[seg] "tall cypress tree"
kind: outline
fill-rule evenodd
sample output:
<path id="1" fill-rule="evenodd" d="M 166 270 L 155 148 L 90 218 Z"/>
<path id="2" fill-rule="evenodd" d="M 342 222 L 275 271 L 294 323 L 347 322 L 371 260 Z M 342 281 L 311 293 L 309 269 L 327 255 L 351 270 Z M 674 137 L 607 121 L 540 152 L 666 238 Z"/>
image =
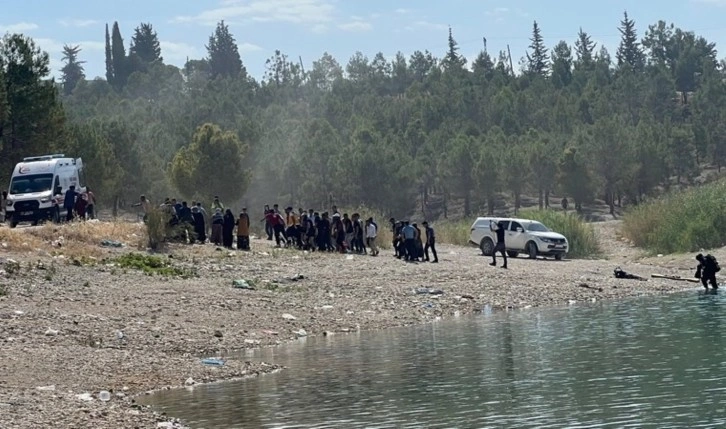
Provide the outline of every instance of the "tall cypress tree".
<path id="1" fill-rule="evenodd" d="M 619 68 L 625 65 L 629 66 L 634 70 L 642 70 L 644 66 L 645 60 L 643 52 L 639 43 L 635 26 L 635 22 L 629 18 L 626 10 L 619 30 L 621 36 L 621 40 L 616 55 Z"/>
<path id="2" fill-rule="evenodd" d="M 105 55 L 106 75 L 106 79 L 109 84 L 113 86 L 115 85 L 114 76 L 113 61 L 112 56 L 111 41 L 109 31 L 108 24 L 106 24 L 105 31 Z"/>
<path id="3" fill-rule="evenodd" d="M 528 48 L 532 51 L 527 53 L 528 67 L 528 71 L 531 73 L 543 76 L 547 76 L 549 67 L 549 57 L 541 34 L 541 30 L 536 21 L 534 20 L 532 36 L 530 39 L 531 43 Z"/>
<path id="4" fill-rule="evenodd" d="M 112 32 L 111 45 L 113 69 L 114 73 L 114 84 L 117 89 L 122 89 L 126 84 L 129 74 L 128 60 L 120 31 L 119 29 L 118 22 L 114 22 Z"/>

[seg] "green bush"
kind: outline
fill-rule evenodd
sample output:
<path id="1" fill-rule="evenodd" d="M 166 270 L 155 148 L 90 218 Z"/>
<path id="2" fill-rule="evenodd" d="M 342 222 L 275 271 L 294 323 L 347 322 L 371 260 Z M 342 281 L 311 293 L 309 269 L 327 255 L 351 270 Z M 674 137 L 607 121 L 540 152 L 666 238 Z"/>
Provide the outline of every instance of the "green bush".
<path id="1" fill-rule="evenodd" d="M 129 253 L 118 257 L 115 261 L 119 267 L 133 269 L 141 271 L 148 275 L 159 275 L 169 277 L 175 277 L 190 278 L 195 276 L 196 274 L 193 270 L 176 267 L 164 259 L 158 256 L 146 255 L 138 253 Z"/>
<path id="2" fill-rule="evenodd" d="M 639 205 L 626 213 L 623 220 L 622 233 L 637 246 L 641 247 L 652 253 L 667 254 L 681 252 L 691 252 L 723 246 L 726 242 L 726 181 L 721 181 L 684 191 L 671 193 L 651 202 Z"/>
<path id="3" fill-rule="evenodd" d="M 147 244 L 150 249 L 157 250 L 163 247 L 168 238 L 173 233 L 172 229 L 169 225 L 170 218 L 169 214 L 162 210 L 157 208 L 152 208 L 146 216 L 145 222 L 147 237 Z"/>
<path id="4" fill-rule="evenodd" d="M 593 227 L 575 213 L 566 213 L 550 210 L 525 210 L 520 212 L 519 217 L 525 219 L 530 219 L 539 221 L 553 231 L 564 235 L 568 240 L 569 245 L 568 258 L 591 258 L 599 255 L 599 248 L 596 236 Z"/>

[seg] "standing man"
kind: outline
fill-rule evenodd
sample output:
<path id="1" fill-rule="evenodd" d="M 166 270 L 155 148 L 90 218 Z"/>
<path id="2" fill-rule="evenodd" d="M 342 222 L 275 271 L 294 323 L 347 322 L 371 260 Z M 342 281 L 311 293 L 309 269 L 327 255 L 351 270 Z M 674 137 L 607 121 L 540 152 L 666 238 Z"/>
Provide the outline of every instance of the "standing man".
<path id="1" fill-rule="evenodd" d="M 410 262 L 414 262 L 416 251 L 416 229 L 407 221 L 403 221 L 403 228 L 401 229 L 401 233 L 403 240 L 403 246 L 405 250 L 405 260 Z"/>
<path id="2" fill-rule="evenodd" d="M 148 216 L 150 208 L 150 203 L 144 195 L 142 195 L 141 194 L 139 203 L 133 204 L 132 207 L 141 207 L 144 214 L 143 215 L 143 222 L 146 222 L 148 220 Z M 64 199 L 64 208 L 66 203 Z"/>
<path id="3" fill-rule="evenodd" d="M 421 224 L 424 226 L 426 239 L 424 250 L 425 256 L 425 261 L 429 262 L 429 248 L 432 253 L 433 259 L 432 263 L 438 263 L 438 259 L 436 250 L 435 245 L 435 232 L 433 228 L 429 226 L 428 222 L 426 220 Z"/>
<path id="4" fill-rule="evenodd" d="M 71 185 L 69 189 L 65 193 L 63 205 L 67 211 L 66 220 L 68 222 L 72 221 L 74 217 L 73 211 L 75 206 L 77 194 L 75 190 L 75 185 Z"/>
<path id="5" fill-rule="evenodd" d="M 88 219 L 96 219 L 96 212 L 95 208 L 96 202 L 96 198 L 90 187 L 86 187 L 87 204 L 86 211 Z"/>
<path id="6" fill-rule="evenodd" d="M 377 228 L 374 222 L 373 223 L 373 218 L 369 218 L 366 222 L 366 235 L 367 245 L 371 252 L 370 253 L 371 256 L 377 256 L 379 252 L 376 243 L 377 232 Z"/>
<path id="7" fill-rule="evenodd" d="M 287 228 L 286 231 L 287 241 L 286 245 L 289 246 L 296 245 L 294 246 L 299 246 L 299 236 L 298 232 L 299 219 L 293 209 L 291 205 L 285 209 L 286 217 L 285 223 Z"/>
<path id="8" fill-rule="evenodd" d="M 718 290 L 718 284 L 716 280 L 716 273 L 720 271 L 720 267 L 715 257 L 709 254 L 705 256 L 698 254 L 695 259 L 699 262 L 696 273 L 696 278 L 700 278 L 704 288 L 708 289 L 708 284 L 710 283 L 713 290 Z"/>
<path id="9" fill-rule="evenodd" d="M 250 250 L 249 241 L 249 236 L 250 222 L 248 214 L 246 208 L 242 208 L 242 212 L 241 212 L 237 221 L 237 250 Z"/>
<path id="10" fill-rule="evenodd" d="M 214 199 L 212 204 L 211 207 L 212 210 L 216 210 L 218 208 L 224 212 L 224 206 L 220 201 L 219 197 L 218 196 L 214 196 Z"/>
<path id="11" fill-rule="evenodd" d="M 493 261 L 489 264 L 492 266 L 496 266 L 496 253 L 500 251 L 505 263 L 502 266 L 502 268 L 507 269 L 507 259 L 505 243 L 505 230 L 504 225 L 500 220 L 497 224 L 492 221 L 490 224 L 490 229 L 496 232 L 497 238 L 497 242 L 493 250 L 492 255 Z"/>

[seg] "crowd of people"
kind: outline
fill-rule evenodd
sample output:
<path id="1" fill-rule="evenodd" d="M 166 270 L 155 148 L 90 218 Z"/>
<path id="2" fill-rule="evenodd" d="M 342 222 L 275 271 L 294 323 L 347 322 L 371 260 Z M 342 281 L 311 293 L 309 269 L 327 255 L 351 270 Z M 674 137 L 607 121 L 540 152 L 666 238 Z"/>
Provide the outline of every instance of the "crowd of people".
<path id="1" fill-rule="evenodd" d="M 378 241 L 379 226 L 371 216 L 365 219 L 358 213 L 348 214 L 339 212 L 336 206 L 332 206 L 330 212 L 320 212 L 310 209 L 306 211 L 301 208 L 295 210 L 290 206 L 281 211 L 278 205 L 265 205 L 261 219 L 267 240 L 276 242 L 277 247 L 295 248 L 312 252 L 330 252 L 364 254 L 379 256 Z M 191 205 L 168 197 L 160 207 L 161 211 L 168 214 L 170 227 L 174 228 L 176 239 L 190 244 L 207 242 L 230 249 L 234 248 L 235 235 L 237 250 L 250 250 L 250 232 L 252 225 L 247 208 L 243 208 L 237 217 L 215 196 L 210 208 L 211 217 L 200 202 L 192 201 Z M 397 258 L 410 262 L 421 261 L 438 262 L 435 244 L 435 232 L 426 221 L 422 223 L 423 231 L 414 223 L 392 219 L 390 225 L 393 236 L 393 247 Z M 143 194 L 136 206 L 142 208 L 145 221 L 153 206 Z M 428 258 L 430 250 L 432 259 Z"/>

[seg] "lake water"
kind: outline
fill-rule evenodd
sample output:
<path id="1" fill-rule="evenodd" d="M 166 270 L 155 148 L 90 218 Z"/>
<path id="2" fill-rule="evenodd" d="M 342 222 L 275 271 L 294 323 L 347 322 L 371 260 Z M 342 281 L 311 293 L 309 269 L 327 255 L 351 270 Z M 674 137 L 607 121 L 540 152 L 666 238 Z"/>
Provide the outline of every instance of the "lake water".
<path id="1" fill-rule="evenodd" d="M 282 372 L 253 379 L 164 392 L 143 400 L 197 428 L 402 428 L 417 427 L 498 428 L 675 428 L 726 427 L 726 301 L 723 296 L 696 292 L 589 306 L 493 313 L 411 328 L 314 338 L 289 346 L 255 352 L 254 357 L 290 367 Z"/>

